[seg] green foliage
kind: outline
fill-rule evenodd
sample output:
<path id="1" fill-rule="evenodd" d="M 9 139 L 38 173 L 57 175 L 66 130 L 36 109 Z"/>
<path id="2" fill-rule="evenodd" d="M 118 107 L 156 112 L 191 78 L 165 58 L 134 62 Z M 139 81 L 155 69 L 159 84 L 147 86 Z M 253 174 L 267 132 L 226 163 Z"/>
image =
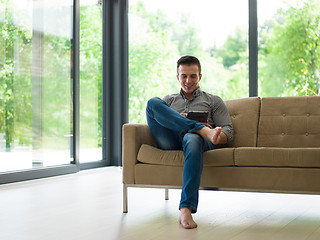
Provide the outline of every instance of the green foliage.
<path id="1" fill-rule="evenodd" d="M 8 152 L 12 147 L 12 143 L 17 141 L 20 146 L 31 146 L 34 142 L 34 124 L 36 111 L 43 111 L 38 113 L 42 118 L 42 123 L 38 123 L 43 141 L 43 145 L 37 147 L 56 147 L 61 143 L 60 139 L 65 134 L 70 133 L 70 98 L 71 94 L 70 75 L 70 53 L 71 45 L 70 40 L 65 38 L 43 33 L 41 37 L 42 50 L 41 57 L 42 70 L 41 71 L 41 83 L 36 88 L 40 90 L 35 90 L 35 74 L 34 69 L 39 69 L 32 65 L 34 64 L 32 45 L 32 29 L 21 25 L 17 25 L 13 19 L 14 6 L 12 6 L 12 1 L 6 1 L 2 0 L 0 3 L 4 13 L 4 21 L 0 22 L 0 51 L 5 54 L 0 55 L 0 133 L 5 133 L 6 147 Z M 42 110 L 36 110 L 33 105 L 35 94 L 41 99 Z M 23 14 L 18 16 L 20 20 L 26 18 Z"/>
<path id="2" fill-rule="evenodd" d="M 163 11 L 149 12 L 141 1 L 129 9 L 129 19 L 137 29 L 130 29 L 129 60 L 129 122 L 145 122 L 145 107 L 149 98 L 156 96 L 160 97 L 180 91 L 180 86 L 176 78 L 176 61 L 183 55 L 196 55 L 202 63 L 203 75 L 200 85 L 203 90 L 220 96 L 224 99 L 248 97 L 248 53 L 247 30 L 237 28 L 235 32 L 229 36 L 221 47 L 207 50 L 203 49 L 198 30 L 189 19 L 187 15 L 181 15 L 173 22 Z M 19 145 L 31 145 L 33 141 L 33 99 L 36 94 L 42 94 L 43 106 L 41 130 L 44 138 L 43 147 L 66 148 L 66 141 L 61 141 L 64 135 L 72 134 L 72 89 L 70 73 L 70 63 L 72 44 L 68 38 L 46 33 L 43 36 L 43 61 L 42 92 L 36 93 L 33 88 L 32 55 L 32 29 L 14 24 L 11 1 L 7 0 L 0 0 L 0 6 L 5 18 L 0 24 L 0 131 L 5 134 L 8 149 L 14 141 L 19 141 Z M 259 43 L 259 88 L 261 96 L 306 95 L 319 95 L 320 83 L 319 77 L 320 59 L 320 5 L 319 0 L 303 0 L 285 10 L 279 10 L 273 19 L 268 20 L 260 30 Z M 81 145 L 88 147 L 101 146 L 102 120 L 102 13 L 101 6 L 84 6 L 80 12 L 80 117 Z M 19 54 L 19 62 L 16 62 L 15 54 Z"/>
<path id="3" fill-rule="evenodd" d="M 26 42 L 29 44 L 30 34 L 24 29 L 13 24 L 13 13 L 5 6 L 10 5 L 10 2 L 2 0 L 0 3 L 4 16 L 4 20 L 0 22 L 0 53 L 1 51 L 0 60 L 0 133 L 5 133 L 6 147 L 9 150 L 14 139 L 20 137 L 16 131 L 15 133 L 15 120 L 17 117 L 16 109 L 21 109 L 27 107 L 29 104 L 18 101 L 26 95 L 24 93 L 21 97 L 16 95 L 16 89 L 25 82 L 16 81 L 14 73 L 15 66 L 14 57 L 14 45 L 20 45 Z"/>
<path id="4" fill-rule="evenodd" d="M 162 97 L 167 92 L 175 88 L 174 83 L 177 81 L 175 77 L 176 73 L 175 66 L 176 57 L 178 54 L 177 46 L 172 43 L 168 28 L 172 25 L 165 21 L 165 16 L 160 10 L 155 17 L 147 12 L 143 4 L 140 2 L 129 11 L 132 12 L 131 19 L 138 21 L 144 26 L 144 31 L 140 31 L 140 35 L 134 35 L 130 41 L 129 48 L 129 113 L 130 121 L 139 122 L 146 122 L 145 114 L 144 110 L 148 99 L 154 96 Z"/>
<path id="5" fill-rule="evenodd" d="M 186 15 L 179 16 L 179 20 L 174 22 L 169 19 L 164 12 L 158 11 L 154 14 L 147 11 L 142 1 L 138 3 L 130 8 L 130 13 L 129 20 L 137 24 L 133 24 L 140 31 L 130 33 L 129 56 L 129 122 L 146 122 L 145 113 L 146 102 L 152 97 L 157 96 L 161 98 L 168 94 L 180 92 L 180 85 L 176 78 L 176 62 L 182 55 L 193 55 L 198 57 L 202 63 L 203 77 L 200 83 L 202 89 L 210 93 L 219 95 L 228 99 L 234 97 L 247 95 L 248 90 L 247 71 L 244 69 L 230 70 L 221 64 L 221 59 L 211 55 L 210 51 L 205 51 L 202 47 L 197 28 L 190 23 Z M 238 53 L 238 58 L 234 63 L 241 63 L 247 59 L 247 47 L 239 47 L 239 44 L 232 44 L 233 51 Z M 243 32 L 239 29 L 236 34 L 243 36 Z"/>
<path id="6" fill-rule="evenodd" d="M 12 75 L 13 67 L 13 63 L 9 61 L 7 61 L 3 66 L 1 70 L 0 71 L 0 100 L 1 106 L 3 106 L 0 111 L 1 115 L 0 116 L 1 125 L 0 123 L 0 132 L 5 132 L 5 138 L 7 143 L 6 147 L 10 147 L 10 143 L 12 142 L 13 136 L 13 123 L 14 119 L 13 106 L 13 73 Z"/>
<path id="7" fill-rule="evenodd" d="M 172 35 L 171 39 L 177 46 L 179 53 L 180 56 L 187 55 L 197 55 L 197 56 L 203 53 L 203 51 L 201 47 L 201 41 L 198 35 L 196 27 L 192 25 L 187 15 L 181 15 L 180 20 L 179 18 L 180 21 L 176 23 L 171 25 L 172 27 L 171 31 Z"/>
<path id="8" fill-rule="evenodd" d="M 235 36 L 229 35 L 224 43 L 224 45 L 216 51 L 216 53 L 217 57 L 221 57 L 223 60 L 222 59 L 223 66 L 227 68 L 238 63 L 239 61 L 243 61 L 246 60 L 241 57 L 241 54 L 247 50 L 248 46 L 248 42 L 247 38 L 246 31 L 244 31 L 238 27 L 235 32 Z"/>
<path id="9" fill-rule="evenodd" d="M 41 77 L 37 81 L 33 76 L 35 72 L 32 72 L 34 59 L 33 55 L 37 53 L 33 49 L 32 29 L 14 24 L 13 15 L 14 7 L 11 0 L 0 0 L 1 11 L 4 15 L 4 21 L 0 22 L 0 101 L 0 133 L 4 133 L 8 151 L 12 146 L 13 141 L 17 141 L 20 146 L 28 146 L 35 145 L 35 130 L 42 136 L 37 136 L 41 141 L 37 143 L 37 147 L 60 149 L 69 147 L 64 136 L 72 134 L 72 81 L 70 77 L 71 71 L 71 44 L 70 39 L 44 32 L 41 38 L 42 49 L 41 58 Z M 80 54 L 81 102 L 81 130 L 85 140 L 81 143 L 89 147 L 101 145 L 102 121 L 101 86 L 102 64 L 102 27 L 101 6 L 89 6 L 81 8 Z M 19 19 L 26 17 L 19 14 Z M 65 19 L 57 19 L 58 22 Z"/>
<path id="10" fill-rule="evenodd" d="M 80 130 L 81 136 L 80 143 L 81 147 L 88 148 L 95 148 L 99 145 L 101 148 L 102 140 L 102 10 L 101 6 L 91 5 L 87 6 L 80 7 Z"/>
<path id="11" fill-rule="evenodd" d="M 129 85 L 129 112 L 130 118 L 137 122 L 145 122 L 145 108 L 147 100 L 153 96 L 157 96 L 161 97 L 175 88 L 175 84 L 177 81 L 175 76 L 176 72 L 175 63 L 177 54 L 177 50 L 174 45 L 173 46 L 164 32 L 157 32 L 148 35 L 144 40 L 131 45 L 129 48 L 129 70 L 130 74 Z"/>
<path id="12" fill-rule="evenodd" d="M 262 87 L 261 95 L 273 95 L 277 96 L 282 95 L 319 95 L 320 91 L 319 79 L 320 55 L 320 2 L 313 0 L 300 1 L 298 5 L 289 7 L 286 11 L 278 11 L 277 21 L 272 22 L 267 31 L 262 34 L 263 44 L 260 50 L 259 63 L 262 63 L 259 72 L 261 89 Z"/>

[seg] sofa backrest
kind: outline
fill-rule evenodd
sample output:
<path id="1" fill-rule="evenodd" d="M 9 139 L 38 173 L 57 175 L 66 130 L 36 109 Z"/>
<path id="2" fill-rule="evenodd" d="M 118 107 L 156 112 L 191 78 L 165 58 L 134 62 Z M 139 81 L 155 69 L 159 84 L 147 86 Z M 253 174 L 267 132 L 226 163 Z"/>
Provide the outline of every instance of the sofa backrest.
<path id="1" fill-rule="evenodd" d="M 320 147 L 320 96 L 306 96 L 304 97 L 269 97 L 261 99 L 261 108 L 258 135 L 258 140 L 257 147 L 282 147 L 286 148 L 311 147 Z"/>
<path id="2" fill-rule="evenodd" d="M 256 147 L 257 141 L 257 136 L 258 124 L 260 108 L 260 97 L 249 97 L 251 98 L 246 98 L 231 100 L 226 100 L 225 102 L 228 109 L 233 124 L 234 132 L 234 138 L 232 143 L 227 145 L 227 147 Z"/>

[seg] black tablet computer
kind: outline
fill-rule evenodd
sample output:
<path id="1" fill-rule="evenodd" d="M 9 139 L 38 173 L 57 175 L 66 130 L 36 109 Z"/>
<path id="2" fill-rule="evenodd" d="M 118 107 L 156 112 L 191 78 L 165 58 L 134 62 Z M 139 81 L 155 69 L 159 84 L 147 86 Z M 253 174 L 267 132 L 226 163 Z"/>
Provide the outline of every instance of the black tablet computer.
<path id="1" fill-rule="evenodd" d="M 207 122 L 209 114 L 209 112 L 205 111 L 192 111 L 187 114 L 187 118 L 193 120 L 205 123 Z"/>

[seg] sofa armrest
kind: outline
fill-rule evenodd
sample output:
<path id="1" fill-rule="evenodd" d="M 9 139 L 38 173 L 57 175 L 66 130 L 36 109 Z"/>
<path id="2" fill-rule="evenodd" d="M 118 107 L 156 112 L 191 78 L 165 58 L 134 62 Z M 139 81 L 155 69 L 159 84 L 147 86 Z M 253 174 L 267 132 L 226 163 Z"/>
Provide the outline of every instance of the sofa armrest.
<path id="1" fill-rule="evenodd" d="M 134 180 L 135 166 L 137 162 L 137 158 L 138 152 L 142 144 L 147 144 L 152 146 L 156 146 L 155 140 L 152 136 L 147 124 L 138 124 L 128 123 L 123 125 L 122 140 L 122 153 L 123 175 L 123 184 L 134 184 Z"/>

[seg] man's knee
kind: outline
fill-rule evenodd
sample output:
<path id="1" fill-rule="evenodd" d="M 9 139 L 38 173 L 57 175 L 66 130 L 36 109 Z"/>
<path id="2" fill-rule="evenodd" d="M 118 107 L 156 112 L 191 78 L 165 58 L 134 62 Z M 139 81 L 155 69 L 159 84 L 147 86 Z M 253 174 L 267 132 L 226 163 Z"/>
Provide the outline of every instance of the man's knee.
<path id="1" fill-rule="evenodd" d="M 204 141 L 204 140 L 199 134 L 195 133 L 186 133 L 183 138 L 183 145 L 185 146 L 190 145 L 194 146 L 194 145 L 196 146 L 203 145 Z"/>
<path id="2" fill-rule="evenodd" d="M 162 111 L 162 109 L 169 107 L 167 103 L 163 100 L 158 97 L 154 97 L 150 99 L 149 99 L 147 103 L 147 107 L 146 108 L 147 112 L 160 111 Z"/>
<path id="3" fill-rule="evenodd" d="M 154 98 L 149 99 L 147 103 L 147 108 L 149 108 L 155 106 L 163 101 L 162 99 L 161 101 L 161 99 L 157 97 L 152 97 Z"/>
<path id="4" fill-rule="evenodd" d="M 151 105 L 150 104 L 152 105 L 162 103 L 163 100 L 158 97 L 153 97 L 149 99 L 147 103 L 147 105 Z"/>

